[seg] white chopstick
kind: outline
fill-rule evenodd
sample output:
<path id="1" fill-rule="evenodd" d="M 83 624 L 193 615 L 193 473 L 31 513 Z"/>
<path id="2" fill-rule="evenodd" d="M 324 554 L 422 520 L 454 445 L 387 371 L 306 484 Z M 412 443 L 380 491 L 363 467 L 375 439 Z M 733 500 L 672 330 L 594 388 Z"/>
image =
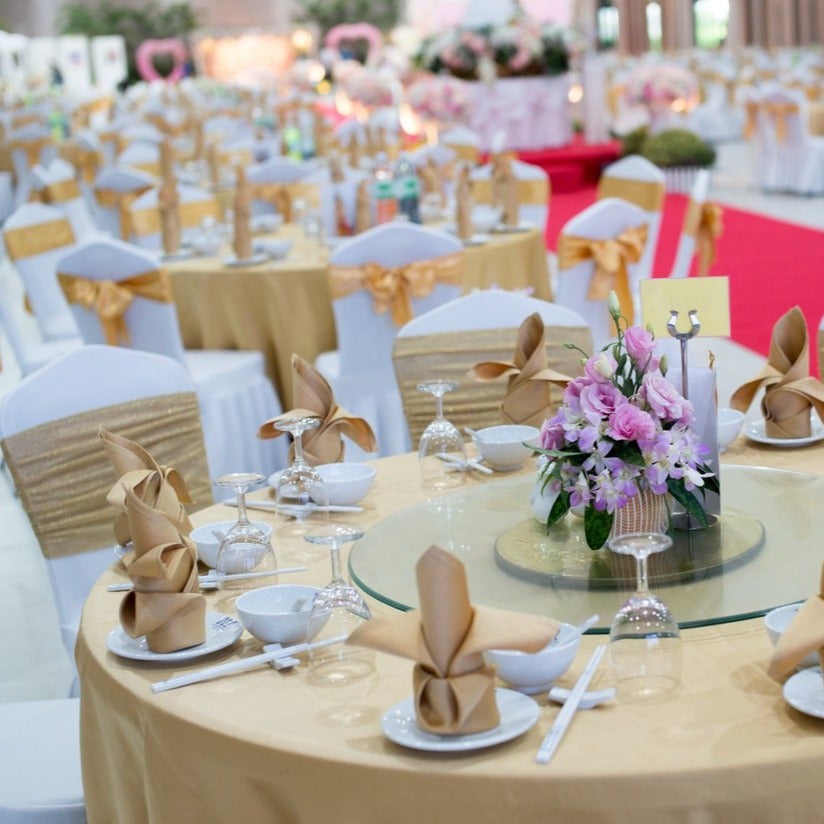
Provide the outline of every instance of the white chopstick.
<path id="1" fill-rule="evenodd" d="M 492 469 L 479 463 L 479 459 L 462 460 L 456 456 L 446 453 L 437 453 L 437 457 L 446 463 L 454 466 L 458 469 L 465 471 L 473 469 L 485 474 L 494 474 Z"/>
<path id="2" fill-rule="evenodd" d="M 229 580 L 227 581 L 248 579 L 307 571 L 307 566 L 295 566 L 266 571 L 243 573 L 236 573 L 219 576 L 213 572 L 198 576 L 200 588 L 211 589 L 217 588 L 218 581 Z M 124 582 L 119 584 L 115 584 L 107 586 L 107 591 L 112 592 L 125 592 L 133 590 L 133 584 L 130 582 Z"/>
<path id="3" fill-rule="evenodd" d="M 569 725 L 606 649 L 606 644 L 600 644 L 595 650 L 552 726 L 544 738 L 535 756 L 536 764 L 546 764 L 551 760 Z"/>
<path id="4" fill-rule="evenodd" d="M 304 652 L 325 647 L 344 642 L 349 636 L 344 634 L 312 643 L 301 643 L 281 649 L 265 652 L 261 654 L 189 673 L 184 675 L 156 682 L 151 685 L 151 690 L 155 693 L 172 690 L 181 687 L 214 679 L 222 676 L 245 671 L 282 658 L 288 658 Z"/>
<path id="5" fill-rule="evenodd" d="M 321 512 L 348 512 L 357 513 L 363 511 L 363 507 L 351 505 L 317 505 L 311 504 L 304 506 L 297 506 L 279 505 L 275 502 L 262 500 L 260 501 L 246 501 L 246 509 L 255 509 L 266 511 L 281 512 L 285 514 L 292 514 L 297 515 L 306 513 Z M 237 501 L 232 499 L 228 499 L 221 502 L 225 505 L 230 506 L 237 507 Z"/>

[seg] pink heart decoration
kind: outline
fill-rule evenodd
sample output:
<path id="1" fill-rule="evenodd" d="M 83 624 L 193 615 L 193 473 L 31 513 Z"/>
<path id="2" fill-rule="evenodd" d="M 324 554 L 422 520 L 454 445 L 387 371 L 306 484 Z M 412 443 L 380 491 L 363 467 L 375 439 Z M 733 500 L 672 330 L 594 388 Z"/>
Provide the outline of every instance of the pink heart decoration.
<path id="1" fill-rule="evenodd" d="M 355 24 L 340 24 L 330 29 L 324 40 L 324 44 L 330 49 L 338 49 L 342 42 L 363 39 L 369 44 L 367 62 L 372 58 L 376 58 L 383 44 L 383 38 L 380 30 L 371 24 L 362 22 Z"/>
<path id="2" fill-rule="evenodd" d="M 170 82 L 177 82 L 183 78 L 185 73 L 185 64 L 188 54 L 185 44 L 178 38 L 170 38 L 168 39 L 152 39 L 144 41 L 138 46 L 135 55 L 136 66 L 141 77 L 146 81 L 163 80 Z M 173 67 L 168 76 L 164 77 L 157 71 L 153 61 L 154 56 L 170 56 L 173 62 Z"/>

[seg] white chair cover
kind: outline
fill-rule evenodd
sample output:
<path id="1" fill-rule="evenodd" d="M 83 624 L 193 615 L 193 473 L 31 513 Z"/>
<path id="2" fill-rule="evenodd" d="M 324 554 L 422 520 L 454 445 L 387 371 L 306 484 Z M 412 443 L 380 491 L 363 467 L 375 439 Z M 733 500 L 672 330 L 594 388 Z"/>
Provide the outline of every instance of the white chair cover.
<path id="1" fill-rule="evenodd" d="M 94 202 L 96 223 L 106 233 L 119 238 L 121 234 L 120 210 L 115 206 L 101 204 L 97 198 L 98 193 L 111 191 L 121 193 L 142 192 L 156 185 L 157 178 L 145 172 L 125 166 L 111 166 L 102 170 L 98 175 L 92 187 L 95 197 Z"/>
<path id="2" fill-rule="evenodd" d="M 354 228 L 356 220 L 356 206 L 357 190 L 359 183 L 369 177 L 368 173 L 345 166 L 343 169 L 344 181 L 333 183 L 328 169 L 322 169 L 311 173 L 304 179 L 306 183 L 315 184 L 319 187 L 321 202 L 321 213 L 327 238 L 338 235 L 335 205 L 336 197 L 341 200 L 349 225 Z"/>
<path id="3" fill-rule="evenodd" d="M 31 170 L 35 163 L 30 163 L 28 153 L 22 148 L 14 148 L 11 152 L 11 160 L 16 180 L 15 205 L 20 206 L 28 201 L 31 188 Z M 40 123 L 30 123 L 12 131 L 8 136 L 8 142 L 17 141 L 24 143 L 32 143 L 46 139 L 50 137 L 50 131 L 46 126 Z M 50 163 L 58 154 L 53 143 L 49 142 L 43 144 L 38 153 L 37 162 L 43 165 Z"/>
<path id="4" fill-rule="evenodd" d="M 688 277 L 690 266 L 695 251 L 696 235 L 685 232 L 682 228 L 674 262 L 669 277 L 673 278 Z M 690 201 L 698 205 L 703 205 L 707 199 L 711 176 L 710 171 L 701 169 L 698 173 L 690 194 Z"/>
<path id="5" fill-rule="evenodd" d="M 511 164 L 513 174 L 519 180 L 532 180 L 545 181 L 547 188 L 547 201 L 543 204 L 523 204 L 519 206 L 519 222 L 533 224 L 538 230 L 543 232 L 546 228 L 549 210 L 550 183 L 548 173 L 542 168 L 529 163 L 513 160 Z M 472 181 L 483 180 L 489 180 L 491 176 L 491 164 L 486 164 L 472 170 L 471 177 Z"/>
<path id="6" fill-rule="evenodd" d="M 286 445 L 277 440 L 263 440 L 256 438 L 260 423 L 282 412 L 281 404 L 264 370 L 263 358 L 259 352 L 212 350 L 184 350 L 180 337 L 174 304 L 136 297 L 125 312 L 124 318 L 129 334 L 129 347 L 172 357 L 184 365 L 193 378 L 200 403 L 206 451 L 212 477 L 239 471 L 258 472 L 268 476 L 285 463 Z M 101 238 L 84 245 L 60 260 L 58 269 L 61 273 L 96 280 L 120 281 L 155 270 L 159 267 L 157 256 L 147 251 L 115 239 Z M 98 315 L 94 311 L 75 304 L 71 307 L 85 343 L 104 343 L 105 338 Z"/>
<path id="7" fill-rule="evenodd" d="M 135 140 L 127 145 L 117 156 L 116 165 L 121 166 L 127 166 L 154 175 L 158 175 L 160 170 L 160 155 L 159 142 L 153 142 L 141 140 Z"/>
<path id="8" fill-rule="evenodd" d="M 213 212 L 212 217 L 216 220 L 219 215 L 219 210 L 214 195 L 209 192 L 199 188 L 178 183 L 177 188 L 179 205 L 190 203 L 201 203 Z M 147 191 L 134 200 L 130 207 L 130 212 L 134 213 L 146 210 L 158 210 L 158 203 L 159 189 L 155 187 Z M 153 250 L 161 250 L 161 232 L 142 234 L 133 231 L 130 239 L 132 243 L 143 248 Z M 181 241 L 185 244 L 191 242 L 201 231 L 200 221 L 191 225 L 187 225 L 185 220 L 181 220 Z"/>
<path id="9" fill-rule="evenodd" d="M 63 212 L 71 225 L 77 241 L 85 240 L 99 231 L 95 223 L 78 183 L 78 196 L 70 199 L 50 203 L 56 208 Z M 56 158 L 46 167 L 38 165 L 31 170 L 32 188 L 36 193 L 52 185 L 76 179 L 76 172 L 73 166 L 61 158 Z"/>

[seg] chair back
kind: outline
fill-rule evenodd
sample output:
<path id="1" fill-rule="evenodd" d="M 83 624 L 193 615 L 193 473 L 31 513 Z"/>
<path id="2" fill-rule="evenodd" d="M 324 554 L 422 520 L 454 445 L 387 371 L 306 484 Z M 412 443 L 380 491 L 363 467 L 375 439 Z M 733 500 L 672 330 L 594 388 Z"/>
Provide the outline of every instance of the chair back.
<path id="1" fill-rule="evenodd" d="M 72 164 L 61 158 L 56 158 L 46 168 L 38 164 L 32 170 L 32 195 L 42 202 L 53 205 L 63 212 L 71 225 L 76 239 L 81 240 L 96 232 L 97 228 L 81 191 L 77 178 L 77 172 Z"/>
<path id="2" fill-rule="evenodd" d="M 798 91 L 779 86 L 771 86 L 762 93 L 757 105 L 757 124 L 759 136 L 764 145 L 784 148 L 801 147 L 808 139 L 808 131 L 806 121 L 806 111 L 807 107 L 805 95 Z"/>
<path id="3" fill-rule="evenodd" d="M 513 159 L 511 163 L 512 172 L 517 180 L 517 191 L 519 222 L 529 223 L 541 231 L 545 229 L 549 213 L 550 181 L 548 173 L 540 167 Z M 492 178 L 492 164 L 485 164 L 473 170 L 471 174 L 473 199 L 478 203 L 491 203 L 493 195 Z"/>
<path id="4" fill-rule="evenodd" d="M 200 231 L 201 224 L 206 217 L 218 221 L 220 216 L 218 202 L 214 195 L 204 190 L 183 184 L 177 184 L 178 210 L 181 233 L 181 240 L 185 243 Z M 159 188 L 153 187 L 134 200 L 129 207 L 132 242 L 143 248 L 157 250 L 161 249 L 161 218 L 158 206 Z"/>
<path id="5" fill-rule="evenodd" d="M 41 122 L 30 122 L 10 132 L 7 141 L 16 182 L 15 204 L 19 206 L 26 202 L 29 198 L 31 187 L 31 169 L 38 164 L 48 164 L 56 157 L 57 153 L 49 128 Z"/>
<path id="6" fill-rule="evenodd" d="M 98 175 L 93 186 L 94 199 L 96 203 L 97 223 L 103 230 L 116 237 L 127 241 L 131 235 L 130 204 L 142 194 L 157 184 L 157 177 L 126 166 L 112 166 L 103 169 Z"/>
<path id="7" fill-rule="evenodd" d="M 357 199 L 357 189 L 361 181 L 368 179 L 367 173 L 347 166 L 342 169 L 344 180 L 339 182 L 332 182 L 329 170 L 325 169 L 310 173 L 303 182 L 308 185 L 317 187 L 320 194 L 320 211 L 327 236 L 341 236 L 340 227 L 338 223 L 338 201 L 343 212 L 346 222 L 353 232 L 356 225 Z"/>
<path id="8" fill-rule="evenodd" d="M 629 155 L 606 167 L 600 178 L 597 196 L 599 200 L 606 198 L 619 198 L 634 204 L 643 210 L 647 216 L 647 243 L 642 260 L 636 265 L 640 277 L 651 277 L 660 228 L 665 194 L 665 179 L 664 172 L 645 158 L 638 155 Z"/>
<path id="9" fill-rule="evenodd" d="M 159 143 L 139 141 L 128 144 L 118 155 L 116 165 L 128 166 L 156 177 L 160 177 L 160 154 Z"/>
<path id="10" fill-rule="evenodd" d="M 62 211 L 52 206 L 33 202 L 22 205 L 8 218 L 3 227 L 3 241 L 8 255 L 21 277 L 29 303 L 45 341 L 77 336 L 77 328 L 55 277 L 57 260 L 75 245 L 75 237 L 71 225 Z"/>
<path id="11" fill-rule="evenodd" d="M 99 425 L 139 442 L 162 464 L 173 465 L 181 472 L 192 495 L 201 505 L 211 500 L 197 397 L 189 374 L 175 361 L 159 356 L 110 347 L 88 345 L 55 360 L 22 381 L 0 400 L 0 428 L 3 452 L 46 561 L 54 593 L 61 630 L 69 651 L 73 648 L 83 602 L 96 579 L 113 562 L 114 512 L 105 499 L 116 478 L 97 434 Z"/>
<path id="12" fill-rule="evenodd" d="M 119 345 L 167 356 L 184 365 L 185 357 L 167 273 L 160 267 L 156 254 L 116 239 L 101 237 L 85 243 L 58 261 L 57 268 L 59 281 L 76 320 L 81 336 L 86 343 Z M 118 313 L 111 310 L 116 302 L 120 304 Z"/>
<path id="13" fill-rule="evenodd" d="M 531 314 L 537 312 L 545 324 L 548 367 L 571 377 L 581 374 L 580 353 L 563 346 L 568 342 L 576 344 L 585 352 L 592 352 L 592 336 L 588 325 L 582 316 L 572 310 L 554 303 L 504 290 L 492 289 L 468 294 L 414 318 L 399 330 L 393 349 L 393 363 L 413 446 L 417 443 L 424 429 L 431 421 L 433 412 L 431 398 L 417 391 L 417 383 L 435 376 L 458 382 L 458 388 L 444 397 L 450 420 L 459 427 L 470 426 L 476 429 L 503 423 L 500 408 L 507 391 L 507 381 L 503 379 L 489 382 L 475 381 L 466 374 L 475 364 L 484 361 L 512 362 L 520 325 Z M 560 388 L 551 387 L 552 404 L 560 401 Z"/>
<path id="14" fill-rule="evenodd" d="M 556 297 L 558 303 L 575 311 L 585 318 L 591 328 L 594 348 L 599 349 L 613 338 L 615 333 L 614 326 L 606 305 L 606 295 L 591 298 L 593 277 L 596 273 L 595 261 L 591 256 L 565 266 L 563 250 L 565 237 L 601 241 L 616 239 L 628 230 L 635 235 L 634 230 L 647 225 L 647 215 L 639 207 L 617 198 L 608 198 L 596 202 L 573 218 L 562 228 L 558 243 L 558 283 Z M 629 292 L 621 309 L 627 311 L 627 301 L 634 309 L 635 297 L 639 290 L 639 265 L 631 263 L 626 264 L 627 279 L 626 288 L 621 288 L 615 277 L 615 290 Z"/>
<path id="15" fill-rule="evenodd" d="M 286 222 L 291 222 L 295 216 L 295 203 L 302 200 L 308 210 L 321 210 L 320 185 L 306 181 L 310 169 L 304 164 L 284 157 L 278 157 L 267 161 L 250 166 L 246 171 L 252 198 L 252 212 L 256 215 L 277 212 L 281 214 Z"/>
<path id="16" fill-rule="evenodd" d="M 438 140 L 440 144 L 453 150 L 459 160 L 475 164 L 479 162 L 481 141 L 480 135 L 462 124 L 451 128 L 440 135 Z"/>
<path id="17" fill-rule="evenodd" d="M 669 276 L 676 278 L 688 276 L 691 262 L 695 251 L 696 239 L 700 228 L 702 212 L 707 199 L 711 174 L 709 170 L 702 169 L 698 172 L 690 194 L 674 262 Z"/>

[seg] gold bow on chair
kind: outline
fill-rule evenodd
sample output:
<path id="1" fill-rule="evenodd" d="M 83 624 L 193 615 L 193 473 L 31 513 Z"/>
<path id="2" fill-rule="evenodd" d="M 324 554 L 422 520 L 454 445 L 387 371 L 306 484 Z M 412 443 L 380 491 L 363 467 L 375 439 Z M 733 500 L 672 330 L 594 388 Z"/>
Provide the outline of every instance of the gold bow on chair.
<path id="1" fill-rule="evenodd" d="M 331 291 L 334 300 L 364 289 L 372 295 L 375 311 L 381 315 L 390 309 L 394 324 L 399 327 L 413 318 L 411 300 L 429 295 L 437 283 L 460 284 L 463 272 L 463 257 L 460 252 L 420 261 L 397 267 L 384 267 L 375 263 L 368 263 L 361 267 L 330 266 Z"/>
<path id="2" fill-rule="evenodd" d="M 139 297 L 166 303 L 173 301 L 170 285 L 165 270 L 157 269 L 117 282 L 109 280 L 93 280 L 79 276 L 62 273 L 58 273 L 58 279 L 68 302 L 95 311 L 99 318 L 106 341 L 109 345 L 129 344 L 129 337 L 124 315 L 134 298 Z"/>
<path id="3" fill-rule="evenodd" d="M 761 110 L 772 120 L 774 124 L 776 140 L 780 143 L 786 139 L 788 126 L 787 122 L 787 118 L 799 112 L 799 107 L 797 103 L 764 102 L 760 104 Z"/>
<path id="4" fill-rule="evenodd" d="M 709 275 L 709 269 L 716 257 L 716 240 L 723 233 L 723 209 L 717 204 L 708 202 L 700 203 L 690 200 L 685 218 L 684 227 L 685 234 L 696 237 L 696 252 L 699 258 L 698 273 L 701 277 Z"/>
<path id="5" fill-rule="evenodd" d="M 633 302 L 630 287 L 627 267 L 628 263 L 637 263 L 642 257 L 647 238 L 647 224 L 627 229 L 615 238 L 600 240 L 562 234 L 559 238 L 557 253 L 560 270 L 571 268 L 589 259 L 594 259 L 594 268 L 587 295 L 588 300 L 606 300 L 613 289 L 616 293 L 623 313 L 631 325 L 633 321 Z"/>
<path id="6" fill-rule="evenodd" d="M 76 180 L 70 179 L 55 182 L 47 185 L 39 191 L 39 198 L 43 203 L 52 204 L 58 204 L 77 199 L 81 197 L 81 193 Z"/>

